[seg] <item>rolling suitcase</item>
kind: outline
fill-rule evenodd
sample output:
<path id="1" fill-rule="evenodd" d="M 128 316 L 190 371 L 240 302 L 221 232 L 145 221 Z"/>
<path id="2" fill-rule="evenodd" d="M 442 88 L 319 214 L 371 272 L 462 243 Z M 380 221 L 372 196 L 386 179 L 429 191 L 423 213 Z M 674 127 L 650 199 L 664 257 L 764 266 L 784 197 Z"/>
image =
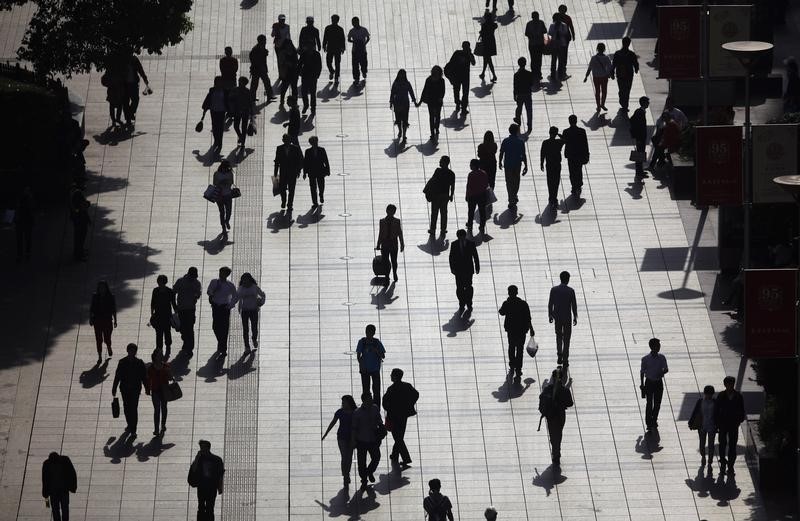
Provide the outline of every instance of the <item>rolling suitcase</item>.
<path id="1" fill-rule="evenodd" d="M 374 275 L 377 277 L 388 277 L 389 273 L 389 266 L 387 261 L 382 254 L 378 253 L 374 258 L 372 264 Z"/>

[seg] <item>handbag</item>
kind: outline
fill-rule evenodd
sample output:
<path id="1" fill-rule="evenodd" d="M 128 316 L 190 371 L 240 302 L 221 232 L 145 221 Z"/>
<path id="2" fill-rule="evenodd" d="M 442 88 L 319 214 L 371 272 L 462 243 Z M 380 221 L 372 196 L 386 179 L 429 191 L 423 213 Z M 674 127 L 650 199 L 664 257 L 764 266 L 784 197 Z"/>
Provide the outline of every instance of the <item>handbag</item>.
<path id="1" fill-rule="evenodd" d="M 631 162 L 642 163 L 646 161 L 646 153 L 635 150 L 632 150 L 630 154 L 629 159 Z"/>
<path id="2" fill-rule="evenodd" d="M 247 130 L 246 132 L 248 136 L 254 136 L 257 132 L 257 130 L 253 118 L 251 118 L 248 125 Z"/>
<path id="3" fill-rule="evenodd" d="M 204 192 L 203 197 L 210 202 L 214 203 L 219 196 L 219 192 L 220 192 L 219 188 L 212 184 L 207 186 Z"/>
<path id="4" fill-rule="evenodd" d="M 531 336 L 526 347 L 526 351 L 530 357 L 535 357 L 538 351 L 539 347 L 538 342 L 536 342 L 533 336 Z"/>
<path id="5" fill-rule="evenodd" d="M 483 55 L 485 51 L 485 43 L 482 41 L 477 41 L 475 45 L 474 54 L 478 56 L 483 56 Z"/>
<path id="6" fill-rule="evenodd" d="M 386 428 L 383 423 L 379 423 L 376 428 L 375 433 L 376 442 L 379 443 L 385 438 L 386 438 L 388 432 Z"/>
<path id="7" fill-rule="evenodd" d="M 181 323 L 180 324 L 180 319 L 178 313 L 173 313 L 170 318 L 170 323 L 171 327 L 177 331 L 180 331 Z"/>
<path id="8" fill-rule="evenodd" d="M 280 188 L 280 180 L 279 176 L 272 176 L 272 190 L 273 196 L 275 196 L 279 195 L 281 191 Z"/>
<path id="9" fill-rule="evenodd" d="M 181 398 L 183 394 L 180 386 L 177 381 L 173 381 L 165 386 L 163 390 L 163 395 L 166 401 L 169 402 L 177 400 Z"/>
<path id="10" fill-rule="evenodd" d="M 487 189 L 486 205 L 489 205 L 494 203 L 498 201 L 498 200 L 494 192 L 491 188 Z"/>
<path id="11" fill-rule="evenodd" d="M 241 191 L 238 187 L 234 185 L 231 189 L 231 197 L 234 198 L 238 198 L 242 196 Z"/>
<path id="12" fill-rule="evenodd" d="M 201 120 L 196 124 L 195 129 L 195 131 L 199 133 L 202 132 L 203 128 L 203 120 Z"/>
<path id="13" fill-rule="evenodd" d="M 391 421 L 387 416 L 384 422 L 384 428 L 388 431 L 392 431 L 392 426 L 393 426 Z"/>
<path id="14" fill-rule="evenodd" d="M 117 397 L 114 397 L 111 404 L 112 413 L 112 417 L 115 418 L 119 418 L 120 414 L 120 408 L 119 401 Z"/>

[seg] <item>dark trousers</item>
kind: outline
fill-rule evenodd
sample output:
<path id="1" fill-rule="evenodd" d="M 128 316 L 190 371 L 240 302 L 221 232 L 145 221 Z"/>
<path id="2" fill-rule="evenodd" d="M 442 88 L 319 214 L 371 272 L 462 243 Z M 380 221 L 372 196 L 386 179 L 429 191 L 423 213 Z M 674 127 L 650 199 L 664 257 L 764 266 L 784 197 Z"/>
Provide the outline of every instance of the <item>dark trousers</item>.
<path id="1" fill-rule="evenodd" d="M 640 139 L 635 139 L 635 147 L 636 151 L 642 153 L 646 152 L 646 143 L 644 138 Z M 643 176 L 644 172 L 643 167 L 643 162 L 635 162 L 635 176 Z"/>
<path id="2" fill-rule="evenodd" d="M 262 70 L 252 70 L 251 73 L 252 81 L 250 89 L 252 98 L 254 101 L 257 97 L 257 91 L 259 84 L 259 79 L 263 82 L 266 94 L 269 97 L 273 97 L 274 94 L 270 78 L 269 79 L 267 68 Z"/>
<path id="3" fill-rule="evenodd" d="M 736 458 L 736 454 L 739 431 L 738 427 L 732 428 L 719 429 L 719 457 L 721 465 L 727 465 L 732 468 Z"/>
<path id="4" fill-rule="evenodd" d="M 126 121 L 129 123 L 135 118 L 139 103 L 139 82 L 129 83 L 131 82 L 125 84 L 125 101 L 123 105 L 123 109 Z"/>
<path id="5" fill-rule="evenodd" d="M 357 452 L 357 461 L 359 477 L 361 478 L 362 482 L 366 482 L 369 475 L 374 473 L 379 464 L 381 457 L 380 445 L 376 442 L 363 442 L 359 441 L 356 446 Z M 370 457 L 370 461 L 367 465 L 367 453 Z"/>
<path id="6" fill-rule="evenodd" d="M 298 92 L 297 81 L 297 77 L 290 79 L 281 79 L 280 92 L 281 104 L 283 104 L 285 99 L 286 92 L 291 88 L 291 94 L 296 100 Z"/>
<path id="7" fill-rule="evenodd" d="M 441 120 L 441 114 L 442 104 L 427 104 L 428 110 L 430 131 L 432 135 L 436 134 L 437 136 L 439 133 L 439 128 Z"/>
<path id="8" fill-rule="evenodd" d="M 710 464 L 713 459 L 714 453 L 714 445 L 716 433 L 712 431 L 711 432 L 707 432 L 701 429 L 698 429 L 699 439 L 699 449 L 701 453 L 704 457 L 708 456 Z M 720 455 L 722 458 L 722 451 L 720 451 Z"/>
<path id="9" fill-rule="evenodd" d="M 250 118 L 251 117 L 249 113 L 240 113 L 234 115 L 233 122 L 234 129 L 237 135 L 239 144 L 240 142 L 243 147 L 246 141 L 248 126 L 249 126 Z"/>
<path id="10" fill-rule="evenodd" d="M 61 493 L 56 493 L 49 496 L 51 510 L 52 512 L 52 517 L 54 521 L 69 521 L 69 492 L 63 492 Z"/>
<path id="11" fill-rule="evenodd" d="M 560 47 L 554 48 L 551 57 L 551 75 L 553 79 L 563 80 L 566 76 L 566 64 L 568 53 L 568 46 Z"/>
<path id="12" fill-rule="evenodd" d="M 321 175 L 315 176 L 309 176 L 309 182 L 312 204 L 316 205 L 320 202 L 324 202 L 325 176 Z M 319 195 L 319 202 L 318 199 L 318 193 Z"/>
<path id="13" fill-rule="evenodd" d="M 381 381 L 380 370 L 367 373 L 361 372 L 360 374 L 362 386 L 362 394 L 371 393 L 373 398 L 373 402 L 380 408 L 381 389 Z M 371 382 L 371 389 L 370 386 L 370 380 Z"/>
<path id="14" fill-rule="evenodd" d="M 629 103 L 630 93 L 632 86 L 633 78 L 632 76 L 628 78 L 619 75 L 618 74 L 616 78 L 618 87 L 619 95 L 619 103 L 621 107 L 627 110 L 629 107 Z"/>
<path id="15" fill-rule="evenodd" d="M 74 222 L 73 247 L 73 255 L 76 260 L 84 259 L 85 251 L 84 247 L 88 231 L 89 222 Z"/>
<path id="16" fill-rule="evenodd" d="M 453 84 L 454 98 L 457 110 L 459 107 L 463 110 L 467 109 L 469 101 L 469 77 L 457 80 Z"/>
<path id="17" fill-rule="evenodd" d="M 139 392 L 122 392 L 123 410 L 127 426 L 130 433 L 136 433 L 138 424 L 138 405 L 140 394 Z"/>
<path id="18" fill-rule="evenodd" d="M 473 294 L 474 290 L 472 283 L 473 273 L 455 273 L 456 293 L 458 300 L 460 306 L 465 306 L 472 307 Z"/>
<path id="19" fill-rule="evenodd" d="M 555 330 L 557 355 L 559 360 L 559 364 L 563 363 L 566 364 L 568 363 L 571 332 L 572 324 L 568 321 L 565 322 L 555 321 Z"/>
<path id="20" fill-rule="evenodd" d="M 583 161 L 572 159 L 568 159 L 568 167 L 571 186 L 571 194 L 579 195 L 581 191 L 583 183 Z"/>
<path id="21" fill-rule="evenodd" d="M 542 76 L 541 69 L 542 65 L 543 47 L 536 45 L 529 45 L 529 51 L 531 58 L 531 71 L 533 72 L 535 80 L 541 80 Z"/>
<path id="22" fill-rule="evenodd" d="M 354 81 L 359 81 L 361 74 L 366 78 L 368 64 L 367 53 L 366 49 L 356 49 L 354 48 L 352 52 L 352 64 Z"/>
<path id="23" fill-rule="evenodd" d="M 477 206 L 479 217 L 479 227 L 482 232 L 485 228 L 486 216 L 486 195 L 480 195 L 482 196 L 472 197 L 467 199 L 468 209 L 468 215 L 467 226 L 470 230 L 472 229 L 475 211 Z"/>
<path id="24" fill-rule="evenodd" d="M 167 404 L 168 403 L 163 393 L 163 390 L 159 390 L 151 393 L 151 397 L 154 409 L 154 431 L 159 431 L 159 425 L 164 429 L 166 424 L 168 411 Z"/>
<path id="25" fill-rule="evenodd" d="M 226 233 L 227 229 L 227 225 L 229 225 L 232 212 L 232 197 L 220 197 L 216 202 L 219 212 L 220 222 L 223 232 Z"/>
<path id="26" fill-rule="evenodd" d="M 180 331 L 183 344 L 182 349 L 187 351 L 192 352 L 194 348 L 194 327 L 196 319 L 196 313 L 194 309 L 188 310 L 179 310 L 178 312 L 180 323 Z"/>
<path id="27" fill-rule="evenodd" d="M 212 127 L 213 147 L 222 148 L 222 142 L 225 125 L 225 119 L 226 113 L 223 111 L 210 111 Z"/>
<path id="28" fill-rule="evenodd" d="M 340 75 L 341 65 L 341 53 L 337 51 L 333 52 L 326 52 L 326 62 L 329 73 L 331 75 L 336 79 L 338 79 Z"/>
<path id="29" fill-rule="evenodd" d="M 525 331 L 521 332 L 511 332 L 507 332 L 509 364 L 510 368 L 517 371 L 517 373 L 521 373 L 523 362 L 523 356 L 526 333 Z"/>
<path id="30" fill-rule="evenodd" d="M 252 333 L 252 339 L 255 345 L 258 340 L 258 332 L 259 312 L 258 308 L 253 310 L 242 310 L 241 314 L 243 337 L 243 342 L 246 350 L 250 350 L 249 337 L 250 333 Z"/>
<path id="31" fill-rule="evenodd" d="M 506 165 L 504 169 L 505 173 L 505 178 L 508 195 L 508 207 L 516 207 L 519 200 L 518 198 L 518 194 L 520 183 L 520 178 L 521 164 L 514 167 L 509 167 Z"/>
<path id="32" fill-rule="evenodd" d="M 349 439 L 337 439 L 339 449 L 341 458 L 341 471 L 343 477 L 348 477 L 351 471 L 353 451 Z"/>
<path id="33" fill-rule="evenodd" d="M 281 193 L 280 191 L 281 203 L 281 207 L 287 206 L 291 209 L 293 205 L 294 194 L 296 185 L 296 175 L 292 174 L 288 174 L 289 178 L 287 182 L 280 184 Z"/>
<path id="34" fill-rule="evenodd" d="M 21 259 L 24 255 L 29 258 L 31 254 L 31 248 L 32 232 L 33 224 L 18 224 L 15 226 L 16 238 L 16 246 L 17 258 Z"/>
<path id="35" fill-rule="evenodd" d="M 217 493 L 217 487 L 209 487 L 199 486 L 197 489 L 198 504 L 197 521 L 214 521 L 214 509 Z"/>
<path id="36" fill-rule="evenodd" d="M 495 187 L 497 167 L 497 162 L 487 162 L 487 164 L 481 164 L 481 168 L 486 172 L 489 180 L 489 185 L 494 192 Z"/>
<path id="37" fill-rule="evenodd" d="M 442 196 L 436 196 L 430 201 L 431 205 L 431 216 L 429 232 L 433 233 L 435 232 L 437 221 L 441 217 L 440 221 L 441 223 L 441 231 L 446 233 L 447 227 L 447 222 L 449 198 L 446 194 Z"/>
<path id="38" fill-rule="evenodd" d="M 310 106 L 312 112 L 316 111 L 317 91 L 317 79 L 305 79 L 304 77 L 301 87 L 301 94 L 303 102 L 303 112 Z"/>
<path id="39" fill-rule="evenodd" d="M 515 116 L 521 127 L 521 116 L 523 105 L 526 112 L 527 119 L 528 129 L 532 128 L 532 98 L 529 94 L 528 96 L 517 96 L 516 101 L 517 107 L 516 105 Z"/>
<path id="40" fill-rule="evenodd" d="M 399 455 L 403 462 L 410 462 L 411 460 L 404 438 L 407 426 L 408 417 L 397 417 L 399 418 L 391 417 L 391 433 L 394 440 L 394 444 L 391 453 L 391 457 L 396 457 Z"/>
<path id="41" fill-rule="evenodd" d="M 546 165 L 546 173 L 548 192 L 548 202 L 552 210 L 556 209 L 558 205 L 558 193 L 560 181 L 561 169 L 561 163 L 552 164 L 548 163 Z"/>
<path id="42" fill-rule="evenodd" d="M 645 416 L 645 420 L 647 428 L 653 428 L 657 427 L 657 419 L 663 394 L 663 379 L 655 380 L 645 379 L 645 386 L 646 408 Z M 720 435 L 720 452 L 722 453 L 722 438 Z"/>
<path id="43" fill-rule="evenodd" d="M 395 277 L 397 276 L 398 263 L 397 265 L 398 249 L 396 248 L 387 248 L 383 247 L 385 248 L 381 248 L 381 253 L 384 259 L 384 262 L 388 262 Z"/>
<path id="44" fill-rule="evenodd" d="M 98 357 L 100 357 L 102 353 L 102 345 L 104 341 L 107 347 L 111 348 L 111 337 L 113 329 L 113 324 L 111 319 L 106 320 L 95 320 L 93 327 L 94 328 Z"/>
<path id="45" fill-rule="evenodd" d="M 559 411 L 550 418 L 546 418 L 548 433 L 550 438 L 551 446 L 552 463 L 555 465 L 560 465 L 561 445 L 563 430 L 565 423 L 565 414 L 563 411 Z"/>
<path id="46" fill-rule="evenodd" d="M 172 343 L 171 330 L 169 319 L 165 320 L 158 320 L 156 326 L 154 327 L 156 335 L 156 350 L 161 352 L 164 345 L 166 344 L 166 350 L 163 354 L 168 357 Z"/>
<path id="47" fill-rule="evenodd" d="M 217 342 L 217 351 L 223 353 L 227 353 L 227 345 L 230 323 L 230 308 L 226 305 L 220 305 L 212 304 L 212 326 Z"/>

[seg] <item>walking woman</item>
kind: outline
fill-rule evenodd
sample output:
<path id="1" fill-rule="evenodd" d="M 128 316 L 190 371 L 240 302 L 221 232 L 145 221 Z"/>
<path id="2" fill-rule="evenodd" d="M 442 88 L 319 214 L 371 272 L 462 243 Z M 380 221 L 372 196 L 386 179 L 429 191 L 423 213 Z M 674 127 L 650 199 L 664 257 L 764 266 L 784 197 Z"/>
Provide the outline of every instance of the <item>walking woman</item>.
<path id="1" fill-rule="evenodd" d="M 125 127 L 122 118 L 123 107 L 125 100 L 125 86 L 124 79 L 118 63 L 111 63 L 101 78 L 101 84 L 106 87 L 107 99 L 109 106 L 109 113 L 112 129 Z"/>
<path id="2" fill-rule="evenodd" d="M 498 27 L 493 14 L 487 10 L 485 12 L 481 22 L 481 26 L 479 34 L 479 41 L 482 45 L 482 49 L 480 54 L 483 58 L 483 65 L 482 72 L 479 76 L 480 79 L 484 80 L 487 65 L 492 75 L 491 82 L 497 81 L 492 57 L 497 54 L 497 50 L 495 32 Z"/>
<path id="3" fill-rule="evenodd" d="M 409 125 L 408 121 L 409 107 L 410 109 L 409 97 L 415 105 L 417 101 L 414 93 L 413 88 L 407 78 L 406 72 L 403 68 L 397 72 L 397 76 L 392 84 L 389 103 L 390 109 L 394 108 L 395 118 L 395 124 L 399 127 L 398 138 L 402 142 L 406 142 L 406 132 Z"/>
<path id="4" fill-rule="evenodd" d="M 486 131 L 484 135 L 484 139 L 482 143 L 478 145 L 477 151 L 477 155 L 480 162 L 480 168 L 488 175 L 489 185 L 493 191 L 495 187 L 495 181 L 497 169 L 497 161 L 496 157 L 498 146 L 494 139 L 494 135 L 492 131 Z"/>
<path id="5" fill-rule="evenodd" d="M 438 139 L 441 114 L 445 92 L 445 84 L 443 76 L 443 69 L 436 64 L 431 70 L 430 76 L 426 80 L 417 108 L 422 103 L 426 104 L 428 108 L 431 137 L 432 142 Z"/>
<path id="6" fill-rule="evenodd" d="M 466 186 L 466 199 L 468 207 L 467 226 L 470 235 L 473 235 L 473 224 L 476 207 L 479 214 L 479 230 L 481 234 L 485 234 L 486 211 L 487 191 L 489 188 L 488 176 L 480 167 L 480 162 L 477 158 L 470 161 L 470 167 L 471 171 L 468 175 Z"/>
<path id="7" fill-rule="evenodd" d="M 212 183 L 218 190 L 218 194 L 216 201 L 219 211 L 221 225 L 223 238 L 227 239 L 232 211 L 232 204 L 233 194 L 232 189 L 234 182 L 234 176 L 232 166 L 228 160 L 222 160 L 217 170 L 214 174 Z"/>
<path id="8" fill-rule="evenodd" d="M 169 359 L 170 355 L 172 341 L 171 332 L 171 318 L 173 311 L 177 311 L 173 289 L 167 286 L 168 279 L 164 274 L 157 276 L 157 287 L 153 289 L 151 300 L 151 310 L 150 325 L 154 328 L 156 335 L 156 351 L 161 352 L 163 347 L 166 347 L 163 358 L 165 360 Z"/>
<path id="9" fill-rule="evenodd" d="M 173 378 L 169 364 L 163 361 L 160 351 L 156 350 L 151 355 L 152 364 L 147 368 L 146 381 L 146 393 L 151 396 L 154 409 L 154 436 L 163 436 L 166 430 L 166 423 L 168 410 L 166 397 L 164 392 L 168 384 Z"/>
<path id="10" fill-rule="evenodd" d="M 210 89 L 205 98 L 202 105 L 203 113 L 201 120 L 204 119 L 206 112 L 211 111 L 212 134 L 213 138 L 212 148 L 215 154 L 219 154 L 222 148 L 222 141 L 225 128 L 225 121 L 226 115 L 229 111 L 229 106 L 228 93 L 223 87 L 223 81 L 221 76 L 214 77 L 214 86 Z"/>
<path id="11" fill-rule="evenodd" d="M 352 416 L 356 408 L 356 403 L 351 395 L 344 395 L 341 399 L 341 408 L 337 410 L 322 437 L 323 441 L 338 421 L 339 425 L 337 432 L 337 440 L 341 458 L 341 469 L 344 486 L 350 483 L 350 475 L 353 456 L 353 448 L 351 444 Z"/>
<path id="12" fill-rule="evenodd" d="M 248 336 L 252 334 L 253 349 L 258 349 L 258 332 L 259 310 L 265 301 L 265 294 L 258 286 L 253 276 L 249 273 L 242 273 L 236 295 L 234 298 L 234 303 L 238 302 L 238 308 L 241 315 L 245 349 L 246 354 L 251 352 Z"/>
<path id="13" fill-rule="evenodd" d="M 98 358 L 97 364 L 102 363 L 102 343 L 106 343 L 109 358 L 113 355 L 111 338 L 113 329 L 117 327 L 117 314 L 115 298 L 111 292 L 108 284 L 104 279 L 97 283 L 96 291 L 93 295 L 91 301 L 89 322 L 94 328 Z"/>
<path id="14" fill-rule="evenodd" d="M 613 70 L 611 59 L 605 54 L 606 46 L 602 43 L 597 43 L 597 53 L 591 58 L 583 81 L 586 82 L 591 72 L 593 79 L 597 108 L 596 111 L 607 110 L 605 104 L 607 93 L 608 80 Z"/>

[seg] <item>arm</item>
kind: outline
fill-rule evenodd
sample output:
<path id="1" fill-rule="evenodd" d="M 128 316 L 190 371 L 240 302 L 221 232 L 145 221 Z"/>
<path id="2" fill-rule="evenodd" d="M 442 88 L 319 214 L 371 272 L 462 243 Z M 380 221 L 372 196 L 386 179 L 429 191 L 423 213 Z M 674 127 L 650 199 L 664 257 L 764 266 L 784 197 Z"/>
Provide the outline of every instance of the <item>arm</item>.
<path id="1" fill-rule="evenodd" d="M 477 274 L 479 274 L 480 270 L 480 266 L 479 257 L 477 251 L 477 247 L 476 249 L 473 245 L 472 252 L 472 256 L 474 260 L 475 272 Z"/>
<path id="2" fill-rule="evenodd" d="M 534 337 L 535 333 L 532 323 L 532 320 L 529 306 L 526 302 L 525 304 L 527 319 L 527 323 L 530 335 Z"/>
<path id="3" fill-rule="evenodd" d="M 471 51 L 469 57 L 469 58 L 471 65 L 476 65 L 476 60 L 474 55 Z"/>
<path id="4" fill-rule="evenodd" d="M 47 462 L 44 463 L 42 467 L 42 497 L 45 498 L 49 498 L 46 467 L 47 467 Z"/>
<path id="5" fill-rule="evenodd" d="M 501 306 L 501 307 L 498 311 L 498 313 L 502 316 L 506 315 L 507 310 L 506 306 L 507 302 L 506 300 Z"/>
<path id="6" fill-rule="evenodd" d="M 576 298 L 574 290 L 570 294 L 572 312 L 573 314 L 573 325 L 577 325 L 577 307 Z"/>
<path id="7" fill-rule="evenodd" d="M 151 315 L 154 315 L 156 311 L 156 288 L 154 288 L 151 295 Z"/>
<path id="8" fill-rule="evenodd" d="M 142 65 L 140 61 L 137 57 L 134 56 L 136 71 L 139 76 L 141 76 L 145 83 L 145 84 L 149 86 L 149 82 Z"/>
<path id="9" fill-rule="evenodd" d="M 453 201 L 455 190 L 455 174 L 451 172 L 450 180 L 449 201 Z"/>
<path id="10" fill-rule="evenodd" d="M 93 327 L 96 312 L 97 302 L 96 304 L 97 299 L 95 295 L 93 295 L 91 301 L 89 312 L 89 325 Z"/>
<path id="11" fill-rule="evenodd" d="M 548 312 L 549 322 L 553 324 L 554 318 L 553 314 L 554 310 L 554 294 L 553 289 L 555 288 L 551 288 L 551 289 L 548 302 Z"/>
<path id="12" fill-rule="evenodd" d="M 319 34 L 319 30 L 316 30 L 315 33 L 315 39 L 316 47 L 318 51 L 321 49 L 321 44 Z"/>
<path id="13" fill-rule="evenodd" d="M 400 244 L 400 251 L 403 252 L 404 250 L 404 240 L 402 228 L 402 225 L 399 221 L 398 224 L 399 234 L 398 236 Z"/>
<path id="14" fill-rule="evenodd" d="M 336 416 L 334 416 L 334 417 L 329 424 L 324 434 L 323 434 L 321 439 L 324 440 L 328 434 L 332 429 L 334 427 L 338 420 Z"/>
<path id="15" fill-rule="evenodd" d="M 668 373 L 669 371 L 668 366 L 666 360 L 666 358 L 664 358 L 664 364 L 663 373 L 664 375 Z"/>
<path id="16" fill-rule="evenodd" d="M 112 396 L 115 396 L 120 382 L 120 366 L 119 363 L 115 372 L 115 375 L 112 387 Z"/>
<path id="17" fill-rule="evenodd" d="M 645 373 L 645 358 L 643 358 L 641 363 L 640 376 L 640 387 L 644 387 Z"/>
<path id="18" fill-rule="evenodd" d="M 365 45 L 366 46 L 370 41 L 371 37 L 369 32 L 365 29 L 366 34 Z"/>
<path id="19" fill-rule="evenodd" d="M 503 144 L 501 143 L 498 160 L 498 164 L 499 168 L 503 169 L 503 161 L 505 154 L 505 150 Z"/>
<path id="20" fill-rule="evenodd" d="M 177 313 L 177 307 L 176 294 L 174 290 L 170 289 L 170 296 L 171 294 L 170 303 L 173 311 Z"/>
<path id="21" fill-rule="evenodd" d="M 544 141 L 541 146 L 540 153 L 540 167 L 543 172 L 545 168 L 545 146 Z"/>
<path id="22" fill-rule="evenodd" d="M 279 174 L 280 162 L 281 162 L 280 158 L 280 154 L 279 151 L 276 151 L 276 156 L 274 162 L 274 171 L 273 176 L 277 177 Z"/>

